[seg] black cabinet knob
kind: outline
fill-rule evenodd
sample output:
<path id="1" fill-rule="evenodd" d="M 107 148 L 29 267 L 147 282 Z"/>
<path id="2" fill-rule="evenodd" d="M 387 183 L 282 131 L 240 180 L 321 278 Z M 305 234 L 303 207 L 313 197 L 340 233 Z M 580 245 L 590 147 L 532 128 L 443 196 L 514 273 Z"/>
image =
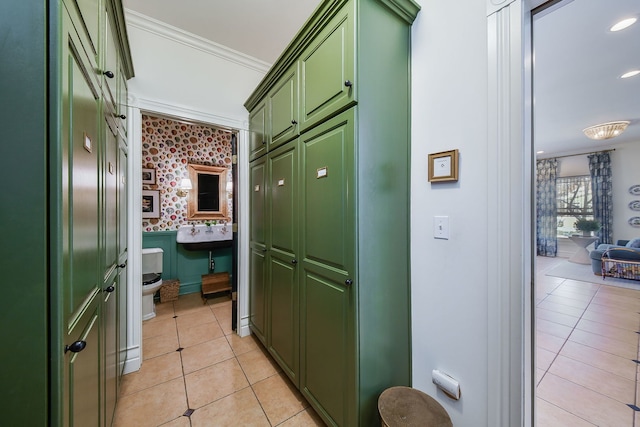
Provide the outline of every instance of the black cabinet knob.
<path id="1" fill-rule="evenodd" d="M 66 354 L 69 350 L 70 351 L 74 353 L 77 353 L 83 350 L 86 346 L 86 341 L 76 341 L 70 345 L 66 345 L 64 351 Z"/>
<path id="2" fill-rule="evenodd" d="M 110 293 L 114 291 L 115 289 L 116 288 L 112 285 L 111 285 L 104 289 L 105 292 Z"/>
<path id="3" fill-rule="evenodd" d="M 344 282 L 346 286 L 351 286 L 353 284 L 353 280 L 351 279 L 346 279 L 348 280 L 344 280 L 346 281 Z"/>
<path id="4" fill-rule="evenodd" d="M 115 77 L 114 73 L 111 71 L 105 71 L 103 74 L 107 77 L 111 79 Z"/>
<path id="5" fill-rule="evenodd" d="M 299 123 L 295 120 L 293 120 L 291 121 L 292 125 L 296 125 Z"/>
<path id="6" fill-rule="evenodd" d="M 344 83 L 345 86 L 348 87 L 352 87 L 353 83 L 349 80 L 346 80 Z"/>
<path id="7" fill-rule="evenodd" d="M 295 259 L 293 259 L 292 258 L 291 263 L 295 265 L 296 264 L 299 262 Z"/>
<path id="8" fill-rule="evenodd" d="M 124 120 L 125 118 L 126 120 L 126 115 L 122 114 L 118 115 L 119 114 L 114 114 L 114 116 Z"/>
<path id="9" fill-rule="evenodd" d="M 127 265 L 126 261 L 125 263 L 123 263 L 116 266 L 119 268 L 125 268 Z"/>

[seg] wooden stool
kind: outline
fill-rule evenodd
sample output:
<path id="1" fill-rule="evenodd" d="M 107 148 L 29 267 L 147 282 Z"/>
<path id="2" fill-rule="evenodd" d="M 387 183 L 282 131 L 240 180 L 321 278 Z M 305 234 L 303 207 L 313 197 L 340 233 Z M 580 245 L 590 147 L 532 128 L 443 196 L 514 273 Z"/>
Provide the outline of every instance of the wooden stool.
<path id="1" fill-rule="evenodd" d="M 381 421 L 382 427 L 407 427 L 411 426 L 422 427 L 452 427 L 453 425 L 446 411 L 436 400 L 424 393 L 410 387 L 398 386 L 386 389 L 380 396 L 378 400 L 378 409 Z"/>
<path id="2" fill-rule="evenodd" d="M 206 296 L 210 294 L 226 291 L 230 291 L 232 290 L 229 279 L 229 272 L 221 272 L 219 273 L 213 273 L 202 275 L 202 294 L 203 302 L 206 303 Z"/>

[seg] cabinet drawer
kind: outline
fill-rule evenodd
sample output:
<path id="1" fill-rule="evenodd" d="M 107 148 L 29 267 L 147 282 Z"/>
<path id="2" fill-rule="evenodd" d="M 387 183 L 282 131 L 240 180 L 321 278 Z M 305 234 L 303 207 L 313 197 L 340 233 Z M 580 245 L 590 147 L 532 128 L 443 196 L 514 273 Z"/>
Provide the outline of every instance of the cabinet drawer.
<path id="1" fill-rule="evenodd" d="M 311 45 L 305 50 L 300 59 L 301 89 L 300 133 L 323 120 L 351 106 L 356 100 L 357 82 L 354 82 L 355 70 L 354 46 L 355 42 L 354 3 L 350 2 L 333 17 L 314 39 Z"/>

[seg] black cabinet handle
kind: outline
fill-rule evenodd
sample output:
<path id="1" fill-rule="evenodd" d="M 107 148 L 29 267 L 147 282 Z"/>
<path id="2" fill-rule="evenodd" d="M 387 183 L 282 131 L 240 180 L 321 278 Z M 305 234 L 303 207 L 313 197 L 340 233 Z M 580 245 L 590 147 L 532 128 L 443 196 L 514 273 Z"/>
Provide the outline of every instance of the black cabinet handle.
<path id="1" fill-rule="evenodd" d="M 291 121 L 292 125 L 296 125 L 299 123 L 295 120 L 293 120 Z"/>
<path id="2" fill-rule="evenodd" d="M 77 341 L 73 343 L 70 345 L 66 345 L 64 351 L 65 354 L 69 351 L 74 352 L 72 353 L 77 353 L 83 350 L 86 346 L 86 341 Z"/>
<path id="3" fill-rule="evenodd" d="M 116 266 L 119 268 L 125 268 L 127 265 L 126 261 L 125 263 L 123 263 Z"/>
<path id="4" fill-rule="evenodd" d="M 299 262 L 295 259 L 293 259 L 292 258 L 291 263 L 295 265 L 296 264 Z"/>
<path id="5" fill-rule="evenodd" d="M 119 114 L 114 114 L 114 116 L 124 120 L 125 118 L 126 120 L 126 115 L 122 114 L 118 115 Z"/>
<path id="6" fill-rule="evenodd" d="M 115 289 L 116 288 L 112 285 L 111 285 L 104 289 L 105 292 L 110 293 L 114 291 Z"/>
<path id="7" fill-rule="evenodd" d="M 114 73 L 111 71 L 105 71 L 103 74 L 107 77 L 111 79 L 115 77 Z"/>
<path id="8" fill-rule="evenodd" d="M 346 80 L 344 83 L 345 86 L 348 87 L 352 87 L 353 83 L 349 80 Z"/>
<path id="9" fill-rule="evenodd" d="M 351 279 L 346 279 L 348 280 L 344 280 L 346 281 L 344 282 L 346 286 L 351 286 L 353 284 L 353 280 Z"/>

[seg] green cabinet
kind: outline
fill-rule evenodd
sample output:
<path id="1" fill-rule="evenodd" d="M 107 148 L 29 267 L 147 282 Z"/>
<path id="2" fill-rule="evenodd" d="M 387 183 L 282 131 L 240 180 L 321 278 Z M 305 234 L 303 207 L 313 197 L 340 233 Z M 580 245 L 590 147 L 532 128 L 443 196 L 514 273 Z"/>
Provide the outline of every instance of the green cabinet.
<path id="1" fill-rule="evenodd" d="M 299 363 L 298 344 L 299 339 L 298 330 L 298 267 L 299 262 L 298 237 L 298 214 L 299 198 L 298 153 L 297 141 L 293 141 L 268 154 L 268 201 L 269 211 L 267 223 L 268 237 L 268 265 L 269 291 L 267 312 L 268 324 L 268 332 L 267 348 L 293 382 L 298 384 L 298 367 Z"/>
<path id="2" fill-rule="evenodd" d="M 267 142 L 268 138 L 267 131 L 267 108 L 266 101 L 263 101 L 262 103 L 254 108 L 250 114 L 249 119 L 249 126 L 250 130 L 249 139 L 249 159 L 253 160 L 263 155 L 267 152 Z"/>
<path id="3" fill-rule="evenodd" d="M 267 330 L 266 307 L 267 283 L 266 236 L 265 232 L 266 224 L 266 161 L 264 157 L 251 163 L 250 168 L 250 251 L 249 292 L 251 296 L 249 300 L 249 320 L 250 328 L 263 344 L 267 343 Z"/>
<path id="4" fill-rule="evenodd" d="M 257 218 L 266 231 L 266 245 L 258 257 L 252 248 L 249 304 L 258 299 L 265 310 L 261 341 L 328 426 L 368 426 L 378 424 L 377 396 L 388 387 L 411 384 L 409 249 L 410 117 L 410 27 L 420 8 L 413 0 L 324 0 L 244 104 L 252 119 L 264 114 L 270 126 L 250 120 L 251 134 L 266 131 L 266 149 L 252 152 L 252 169 L 266 158 L 268 218 L 250 216 L 252 233 Z M 266 262 L 267 279 L 253 272 L 264 271 Z M 252 331 L 258 335 L 254 320 L 250 320 Z"/>
<path id="5" fill-rule="evenodd" d="M 124 123 L 115 121 L 114 104 L 126 99 L 126 81 L 133 73 L 120 0 L 65 0 L 56 2 L 9 2 L 0 13 L 0 25 L 7 34 L 3 50 L 2 91 L 8 101 L 1 108 L 6 139 L 20 143 L 3 145 L 2 156 L 13 160 L 6 168 L 15 184 L 7 196 L 20 211 L 8 210 L 13 217 L 11 230 L 7 236 L 16 255 L 2 254 L 9 268 L 6 279 L 18 291 L 6 295 L 16 307 L 7 312 L 13 330 L 11 335 L 2 334 L 3 341 L 13 345 L 16 358 L 2 356 L 7 368 L 1 374 L 4 404 L 20 410 L 5 411 L 3 425 L 110 426 L 116 401 L 122 354 L 120 336 L 126 333 L 126 291 L 119 287 L 125 270 L 116 266 L 126 263 L 126 218 L 125 190 L 126 152 L 121 151 Z M 115 62 L 122 74 L 117 85 L 107 88 L 102 71 L 108 61 Z M 107 43 L 107 24 L 111 30 Z"/>

